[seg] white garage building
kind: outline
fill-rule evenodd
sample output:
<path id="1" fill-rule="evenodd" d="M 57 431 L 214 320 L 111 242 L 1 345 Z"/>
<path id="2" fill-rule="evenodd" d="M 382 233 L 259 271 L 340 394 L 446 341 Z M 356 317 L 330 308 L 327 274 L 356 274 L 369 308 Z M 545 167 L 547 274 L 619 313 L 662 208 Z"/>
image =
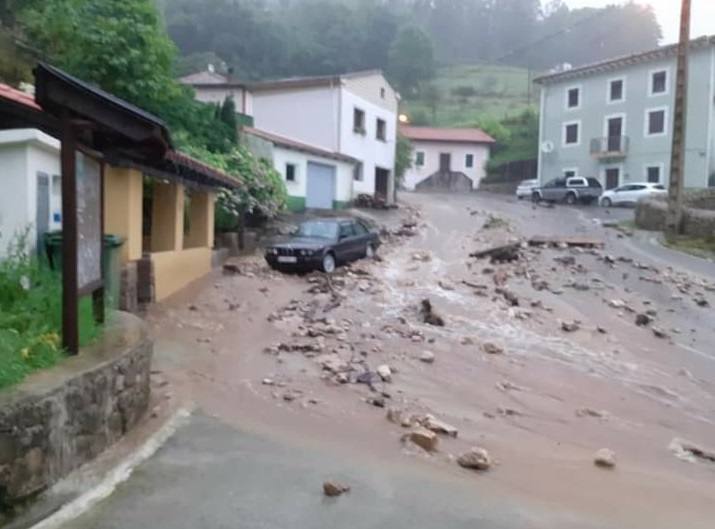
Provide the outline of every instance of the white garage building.
<path id="1" fill-rule="evenodd" d="M 288 206 L 291 211 L 302 211 L 306 209 L 340 209 L 348 206 L 353 197 L 353 176 L 358 160 L 343 154 L 332 152 L 278 135 L 250 127 L 243 127 L 242 132 L 242 140 L 257 157 L 270 161 L 275 169 L 283 176 L 289 197 Z"/>

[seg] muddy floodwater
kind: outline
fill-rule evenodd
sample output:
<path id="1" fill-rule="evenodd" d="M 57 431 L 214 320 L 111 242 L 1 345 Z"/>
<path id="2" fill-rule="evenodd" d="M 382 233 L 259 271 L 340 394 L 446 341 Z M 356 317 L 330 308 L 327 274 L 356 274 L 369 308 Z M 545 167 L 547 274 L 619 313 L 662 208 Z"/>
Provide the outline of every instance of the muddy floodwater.
<path id="1" fill-rule="evenodd" d="M 471 490 L 481 499 L 564 515 L 563 527 L 644 528 L 715 528 L 715 461 L 672 442 L 682 440 L 711 451 L 715 444 L 715 265 L 669 252 L 652 243 L 649 236 L 603 226 L 610 220 L 626 218 L 630 212 L 592 208 L 545 208 L 500 197 L 407 194 L 399 211 L 364 213 L 390 232 L 377 260 L 339 269 L 329 281 L 321 274 L 298 276 L 272 273 L 259 256 L 236 260 L 240 274 L 215 273 L 148 315 L 157 336 L 156 366 L 169 384 L 161 388 L 174 402 L 193 403 L 205 414 L 287 444 L 378 461 L 387 466 L 416 468 Z M 536 236 L 594 240 L 604 247 L 520 247 L 517 259 L 505 263 L 468 257 L 470 253 Z M 456 436 L 439 432 L 437 449 L 429 453 L 405 438 L 427 415 L 457 430 Z M 455 459 L 475 445 L 486 450 L 492 462 L 488 471 L 461 469 Z M 604 448 L 614 452 L 615 467 L 595 466 L 595 454 Z M 426 324 L 421 306 L 428 299 L 444 326 Z"/>

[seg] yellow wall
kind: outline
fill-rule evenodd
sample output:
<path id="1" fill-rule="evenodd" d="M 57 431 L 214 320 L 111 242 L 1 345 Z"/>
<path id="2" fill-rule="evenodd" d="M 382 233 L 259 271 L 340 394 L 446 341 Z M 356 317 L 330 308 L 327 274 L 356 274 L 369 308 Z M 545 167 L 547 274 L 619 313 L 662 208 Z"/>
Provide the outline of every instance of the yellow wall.
<path id="1" fill-rule="evenodd" d="M 122 263 L 139 259 L 142 255 L 142 224 L 143 176 L 141 172 L 133 169 L 119 169 L 106 164 L 104 182 L 105 188 L 104 213 L 105 233 L 121 236 L 125 241 L 121 249 L 121 257 Z"/>
<path id="2" fill-rule="evenodd" d="M 214 229 L 214 194 L 206 192 L 192 192 L 190 202 L 190 232 L 185 236 L 184 243 L 184 248 L 213 247 Z"/>
<path id="3" fill-rule="evenodd" d="M 156 301 L 161 301 L 190 283 L 211 271 L 212 250 L 208 248 L 197 248 L 180 251 L 172 251 L 152 253 L 151 258 L 154 264 L 155 294 Z"/>
<path id="4" fill-rule="evenodd" d="M 151 240 L 151 252 L 177 251 L 183 249 L 184 223 L 184 186 L 180 184 L 155 182 L 153 186 Z"/>

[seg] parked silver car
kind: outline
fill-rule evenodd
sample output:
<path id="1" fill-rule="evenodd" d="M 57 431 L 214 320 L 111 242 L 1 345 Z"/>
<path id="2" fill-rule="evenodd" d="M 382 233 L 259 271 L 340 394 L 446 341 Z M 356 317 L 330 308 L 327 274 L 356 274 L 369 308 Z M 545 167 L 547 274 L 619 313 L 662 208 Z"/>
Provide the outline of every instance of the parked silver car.
<path id="1" fill-rule="evenodd" d="M 601 196 L 599 201 L 601 206 L 608 207 L 618 205 L 635 205 L 641 198 L 659 195 L 667 195 L 665 187 L 661 184 L 645 182 L 638 182 L 623 185 L 616 188 L 605 191 Z"/>
<path id="2" fill-rule="evenodd" d="M 530 198 L 534 189 L 539 187 L 539 179 L 530 179 L 520 182 L 516 190 L 516 197 L 520 200 L 524 198 Z"/>

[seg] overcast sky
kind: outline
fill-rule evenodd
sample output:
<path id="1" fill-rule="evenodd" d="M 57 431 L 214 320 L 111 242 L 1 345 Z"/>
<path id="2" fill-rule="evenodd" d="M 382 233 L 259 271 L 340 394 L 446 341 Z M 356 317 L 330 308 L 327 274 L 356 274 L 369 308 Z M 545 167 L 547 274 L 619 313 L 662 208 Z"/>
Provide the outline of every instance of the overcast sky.
<path id="1" fill-rule="evenodd" d="M 677 41 L 679 29 L 680 0 L 635 0 L 639 3 L 652 5 L 656 12 L 659 22 L 663 29 L 664 43 L 671 43 Z M 715 35 L 715 0 L 692 0 L 691 36 L 695 37 L 703 35 Z M 625 0 L 564 0 L 571 7 L 599 7 L 616 3 L 625 3 Z"/>

